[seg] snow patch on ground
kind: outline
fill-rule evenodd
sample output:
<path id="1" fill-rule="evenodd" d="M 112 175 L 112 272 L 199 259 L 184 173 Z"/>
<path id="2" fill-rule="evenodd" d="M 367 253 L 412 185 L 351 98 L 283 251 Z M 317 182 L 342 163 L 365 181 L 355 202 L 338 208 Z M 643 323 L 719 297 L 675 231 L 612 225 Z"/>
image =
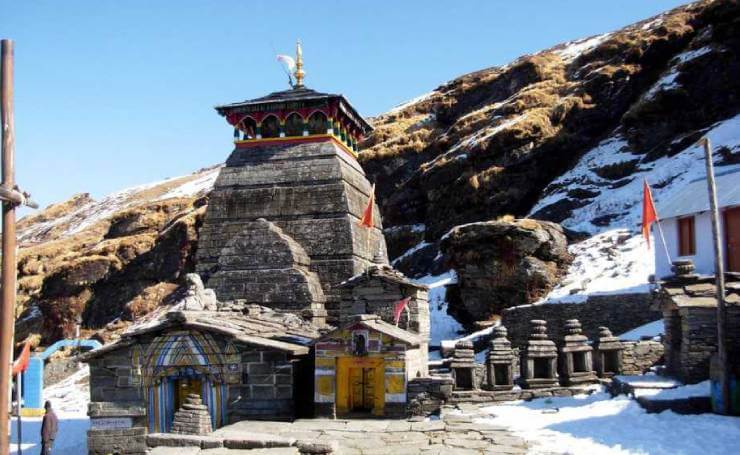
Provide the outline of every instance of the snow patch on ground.
<path id="1" fill-rule="evenodd" d="M 631 341 L 638 341 L 642 339 L 649 338 L 654 339 L 665 333 L 664 321 L 661 319 L 646 324 L 619 335 L 620 340 Z"/>
<path id="2" fill-rule="evenodd" d="M 412 247 L 407 250 L 401 255 L 393 260 L 391 263 L 394 266 L 399 262 L 408 257 L 412 255 L 417 251 L 432 244 L 425 241 L 423 241 Z"/>
<path id="3" fill-rule="evenodd" d="M 572 214 L 561 223 L 566 228 L 591 234 L 592 237 L 569 248 L 575 259 L 562 283 L 541 301 L 584 302 L 588 293 L 649 292 L 648 277 L 654 270 L 654 251 L 648 249 L 639 232 L 641 217 L 642 185 L 645 179 L 651 185 L 659 216 L 661 202 L 669 199 L 688 182 L 706 176 L 702 146 L 693 145 L 670 157 L 664 157 L 651 162 L 643 161 L 643 157 L 629 149 L 626 141 L 617 131 L 583 156 L 575 166 L 552 183 L 549 191 L 530 212 L 531 217 L 538 211 L 567 198 L 570 191 L 578 189 L 593 192 L 595 196 L 585 200 L 586 204 L 572 210 Z M 740 148 L 740 114 L 713 125 L 706 133 L 716 150 L 723 146 L 733 150 Z M 614 181 L 600 177 L 595 171 L 606 166 L 632 161 L 639 160 L 633 173 L 615 185 Z M 653 248 L 661 248 L 652 241 Z M 597 226 L 593 220 L 601 220 Z"/>
<path id="4" fill-rule="evenodd" d="M 193 197 L 200 194 L 203 194 L 212 188 L 220 172 L 221 166 L 218 166 L 202 174 L 197 178 L 189 181 L 169 191 L 156 200 L 162 200 L 172 198 Z"/>
<path id="5" fill-rule="evenodd" d="M 674 388 L 658 390 L 654 389 L 639 389 L 635 391 L 635 396 L 648 397 L 650 401 L 676 400 L 683 399 L 687 399 L 697 397 L 711 397 L 711 382 L 708 380 L 695 384 L 685 385 Z"/>
<path id="6" fill-rule="evenodd" d="M 614 454 L 686 455 L 734 453 L 740 445 L 740 419 L 712 414 L 690 415 L 680 415 L 667 411 L 657 414 L 649 414 L 634 401 L 624 396 L 613 398 L 606 392 L 600 391 L 591 395 L 581 395 L 576 397 L 539 399 L 528 402 L 515 402 L 484 408 L 492 417 L 475 421 L 508 427 L 531 444 L 529 454 L 568 454 L 573 455 Z"/>
<path id="7" fill-rule="evenodd" d="M 419 103 L 429 98 L 438 92 L 436 90 L 421 95 L 412 99 L 397 105 L 383 115 L 387 115 L 399 112 L 410 106 L 414 104 Z"/>
<path id="8" fill-rule="evenodd" d="M 610 37 L 612 33 L 607 33 L 592 37 L 571 41 L 564 44 L 564 48 L 555 51 L 564 61 L 569 62 L 574 60 L 584 53 L 598 46 Z"/>
<path id="9" fill-rule="evenodd" d="M 646 293 L 651 289 L 647 279 L 654 269 L 654 255 L 647 250 L 645 242 L 641 235 L 634 235 L 627 229 L 614 229 L 594 236 L 582 242 L 569 246 L 570 253 L 574 256 L 574 260 L 562 282 L 538 303 L 584 303 L 589 295 L 605 295 L 619 293 Z"/>
<path id="10" fill-rule="evenodd" d="M 204 194 L 212 187 L 221 167 L 217 166 L 190 175 L 167 179 L 161 181 L 135 186 L 115 192 L 98 201 L 91 201 L 62 216 L 43 222 L 35 223 L 28 228 L 19 232 L 18 239 L 20 243 L 34 243 L 43 239 L 43 235 L 58 226 L 67 228 L 58 236 L 61 238 L 79 233 L 110 217 L 118 212 L 141 203 L 177 197 L 192 197 L 200 194 Z M 163 191 L 161 195 L 157 196 L 156 191 Z"/>
<path id="11" fill-rule="evenodd" d="M 88 365 L 82 365 L 79 371 L 60 382 L 44 389 L 44 399 L 51 401 L 59 420 L 59 430 L 53 448 L 53 453 L 69 455 L 87 455 L 87 431 L 89 427 L 89 420 L 87 413 L 89 398 L 89 369 Z M 21 447 L 24 453 L 38 453 L 40 449 L 40 433 L 42 417 L 24 417 L 22 420 L 23 424 L 22 443 Z M 16 419 L 13 417 L 10 454 L 17 454 L 17 430 Z"/>
<path id="12" fill-rule="evenodd" d="M 429 287 L 430 329 L 430 346 L 437 346 L 441 345 L 442 340 L 457 339 L 464 330 L 460 323 L 447 313 L 448 304 L 446 298 L 446 289 L 445 285 L 452 284 L 457 282 L 457 277 L 454 271 L 449 271 L 440 275 L 430 275 L 414 280 L 416 283 L 425 285 Z M 439 358 L 439 351 L 430 352 L 430 359 Z"/>

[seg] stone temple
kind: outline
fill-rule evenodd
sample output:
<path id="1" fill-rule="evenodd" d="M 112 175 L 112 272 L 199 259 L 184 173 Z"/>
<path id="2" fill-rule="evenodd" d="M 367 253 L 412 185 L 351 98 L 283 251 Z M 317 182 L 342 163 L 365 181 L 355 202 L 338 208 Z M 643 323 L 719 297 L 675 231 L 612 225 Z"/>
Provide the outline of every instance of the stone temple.
<path id="1" fill-rule="evenodd" d="M 372 129 L 342 95 L 320 93 L 303 86 L 301 67 L 294 88 L 259 98 L 216 107 L 217 111 L 234 127 L 235 147 L 216 180 L 200 235 L 197 268 L 207 287 L 214 289 L 220 300 L 239 300 L 301 315 L 318 325 L 338 323 L 341 298 L 337 285 L 377 262 L 387 263 L 386 247 L 376 206 L 375 225 L 371 230 L 358 224 L 371 195 L 372 188 L 357 160 L 357 144 Z"/>
<path id="2" fill-rule="evenodd" d="M 147 453 L 149 438 L 166 433 L 202 435 L 242 420 L 292 420 L 296 418 L 367 416 L 403 417 L 407 414 L 409 382 L 428 376 L 429 308 L 427 287 L 409 280 L 387 264 L 386 246 L 371 186 L 357 160 L 357 143 L 372 129 L 342 96 L 305 89 L 299 48 L 294 87 L 256 99 L 215 108 L 235 129 L 235 146 L 215 182 L 199 237 L 195 274 L 188 274 L 174 306 L 154 320 L 131 327 L 119 339 L 83 356 L 90 367 L 90 395 L 88 445 L 89 454 Z"/>

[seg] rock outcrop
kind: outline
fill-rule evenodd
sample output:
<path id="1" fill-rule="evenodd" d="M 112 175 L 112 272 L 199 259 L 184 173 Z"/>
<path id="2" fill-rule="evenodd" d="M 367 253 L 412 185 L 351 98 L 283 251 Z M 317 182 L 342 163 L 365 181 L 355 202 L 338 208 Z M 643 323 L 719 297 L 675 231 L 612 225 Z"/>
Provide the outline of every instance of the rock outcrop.
<path id="1" fill-rule="evenodd" d="M 531 303 L 544 295 L 555 286 L 571 259 L 567 249 L 567 239 L 561 227 L 554 223 L 529 219 L 502 219 L 493 221 L 474 223 L 456 227 L 443 238 L 441 245 L 449 266 L 455 269 L 459 281 L 448 292 L 450 312 L 460 320 L 468 323 L 488 319 L 509 307 Z"/>

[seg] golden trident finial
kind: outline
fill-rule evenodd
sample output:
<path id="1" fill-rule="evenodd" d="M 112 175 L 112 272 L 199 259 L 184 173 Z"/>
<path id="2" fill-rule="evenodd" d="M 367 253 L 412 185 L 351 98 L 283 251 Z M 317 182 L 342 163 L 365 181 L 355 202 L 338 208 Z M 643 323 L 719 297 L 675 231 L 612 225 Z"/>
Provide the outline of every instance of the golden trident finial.
<path id="1" fill-rule="evenodd" d="M 295 88 L 299 88 L 303 87 L 303 81 L 305 74 L 303 70 L 303 64 L 302 49 L 300 40 L 298 40 L 296 44 L 296 69 L 294 74 L 296 79 Z"/>

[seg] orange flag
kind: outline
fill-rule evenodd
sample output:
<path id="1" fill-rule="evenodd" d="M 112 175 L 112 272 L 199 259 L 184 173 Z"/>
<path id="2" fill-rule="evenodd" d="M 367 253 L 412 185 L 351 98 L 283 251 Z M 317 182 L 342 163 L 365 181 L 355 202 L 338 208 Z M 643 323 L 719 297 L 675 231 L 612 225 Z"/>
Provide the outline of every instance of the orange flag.
<path id="1" fill-rule="evenodd" d="M 12 375 L 15 375 L 26 370 L 28 367 L 30 355 L 30 342 L 27 341 L 20 356 L 13 364 L 12 371 Z"/>
<path id="2" fill-rule="evenodd" d="M 650 247 L 650 228 L 652 223 L 658 221 L 658 218 L 651 192 L 651 190 L 645 178 L 643 189 L 643 208 L 642 231 L 644 237 L 647 242 L 649 249 Z"/>
<path id="3" fill-rule="evenodd" d="M 371 193 L 369 197 L 368 204 L 363 213 L 362 219 L 360 221 L 360 225 L 370 229 L 374 226 L 373 211 L 374 201 L 375 195 L 374 193 L 375 189 L 375 185 L 373 184 L 371 189 Z"/>

